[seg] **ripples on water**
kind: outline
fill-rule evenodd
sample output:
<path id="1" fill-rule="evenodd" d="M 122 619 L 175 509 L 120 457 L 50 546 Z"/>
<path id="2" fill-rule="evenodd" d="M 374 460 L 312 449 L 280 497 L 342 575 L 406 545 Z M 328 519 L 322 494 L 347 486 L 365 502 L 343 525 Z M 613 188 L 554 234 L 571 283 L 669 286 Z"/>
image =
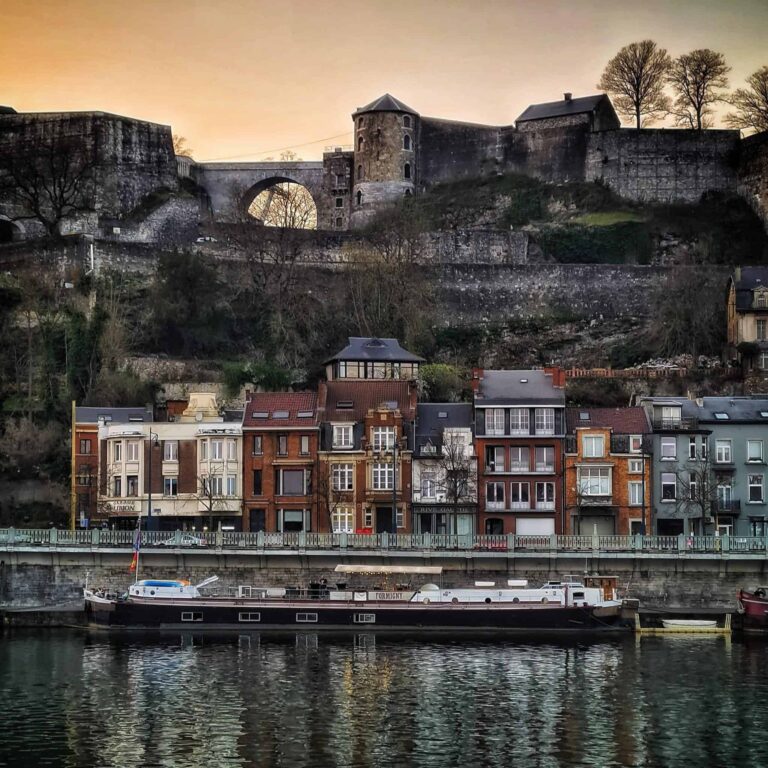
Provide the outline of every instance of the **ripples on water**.
<path id="1" fill-rule="evenodd" d="M 14 633 L 0 638 L 0 766 L 179 766 L 183 768 L 249 766 L 276 768 L 507 766 L 517 768 L 567 766 L 686 766 L 768 766 L 768 647 L 762 642 L 739 644 L 720 638 L 671 637 L 596 643 L 524 643 L 512 641 L 395 639 L 378 636 L 254 635 L 228 638 L 170 637 L 160 640 L 113 639 L 61 632 Z"/>

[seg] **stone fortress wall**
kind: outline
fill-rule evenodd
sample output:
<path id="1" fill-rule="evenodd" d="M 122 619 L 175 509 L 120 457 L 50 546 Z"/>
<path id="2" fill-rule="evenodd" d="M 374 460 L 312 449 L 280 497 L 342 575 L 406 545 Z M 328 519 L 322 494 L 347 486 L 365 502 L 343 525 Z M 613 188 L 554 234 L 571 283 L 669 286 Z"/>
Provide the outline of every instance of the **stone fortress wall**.
<path id="1" fill-rule="evenodd" d="M 223 213 L 248 197 L 272 183 L 293 180 L 308 186 L 318 207 L 318 229 L 343 231 L 364 226 L 383 208 L 410 194 L 418 194 L 436 184 L 515 172 L 553 183 L 600 181 L 628 200 L 695 203 L 708 191 L 726 191 L 743 194 L 768 223 L 768 138 L 765 133 L 742 141 L 735 130 L 621 129 L 608 99 L 603 97 L 592 112 L 519 120 L 515 125 L 489 126 L 425 117 L 388 95 L 353 113 L 354 145 L 351 151 L 342 148 L 326 153 L 321 163 L 242 163 L 208 164 L 174 157 L 170 127 L 99 112 L 18 114 L 7 108 L 0 108 L 0 157 L 18 152 L 42 136 L 80 137 L 96 168 L 92 210 L 67 230 L 135 242 L 172 242 L 174 238 L 191 239 L 200 220 L 226 220 Z M 188 198 L 184 204 L 167 205 L 167 199 L 151 202 L 159 191 Z M 8 199 L 0 195 L 0 219 L 12 217 L 16 212 Z M 570 102 L 566 100 L 532 107 L 553 107 Z M 154 219 L 142 227 L 141 217 Z M 192 201 L 198 205 L 197 222 Z"/>

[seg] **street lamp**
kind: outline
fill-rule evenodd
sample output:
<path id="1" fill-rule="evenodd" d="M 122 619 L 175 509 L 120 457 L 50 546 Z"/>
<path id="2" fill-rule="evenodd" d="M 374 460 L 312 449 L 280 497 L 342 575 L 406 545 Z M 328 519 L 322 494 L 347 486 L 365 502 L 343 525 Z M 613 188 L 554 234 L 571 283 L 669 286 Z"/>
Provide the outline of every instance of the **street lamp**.
<path id="1" fill-rule="evenodd" d="M 152 521 L 152 448 L 157 446 L 159 443 L 159 436 L 150 429 L 149 436 L 148 467 L 148 505 L 146 531 L 153 530 Z"/>

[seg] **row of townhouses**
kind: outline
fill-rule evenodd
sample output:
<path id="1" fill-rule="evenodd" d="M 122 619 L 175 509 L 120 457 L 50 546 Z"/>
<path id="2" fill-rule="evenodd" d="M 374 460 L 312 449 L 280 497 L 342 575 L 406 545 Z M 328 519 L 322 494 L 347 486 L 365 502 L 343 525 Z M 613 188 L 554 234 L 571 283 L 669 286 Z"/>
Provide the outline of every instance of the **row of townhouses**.
<path id="1" fill-rule="evenodd" d="M 149 528 L 283 532 L 310 531 L 457 534 L 655 534 L 724 533 L 763 535 L 766 531 L 765 467 L 768 436 L 768 398 L 645 398 L 632 408 L 566 408 L 563 370 L 473 370 L 471 403 L 418 403 L 416 390 L 421 360 L 392 339 L 350 338 L 348 346 L 327 362 L 326 378 L 314 392 L 247 393 L 244 411 L 220 411 L 213 393 L 195 393 L 184 402 L 169 402 L 161 415 L 144 408 L 77 407 L 73 416 L 72 475 L 73 518 L 81 525 L 135 526 L 137 515 L 146 515 Z"/>

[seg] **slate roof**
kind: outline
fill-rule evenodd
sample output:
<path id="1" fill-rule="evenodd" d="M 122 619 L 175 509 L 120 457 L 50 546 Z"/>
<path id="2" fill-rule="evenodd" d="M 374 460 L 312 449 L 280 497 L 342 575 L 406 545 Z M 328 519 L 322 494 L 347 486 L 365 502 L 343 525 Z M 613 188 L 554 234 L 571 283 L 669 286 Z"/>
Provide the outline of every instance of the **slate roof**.
<path id="1" fill-rule="evenodd" d="M 475 405 L 480 406 L 501 405 L 508 404 L 565 406 L 564 390 L 553 386 L 551 375 L 547 375 L 543 370 L 484 370 L 478 391 L 475 395 Z"/>
<path id="2" fill-rule="evenodd" d="M 702 405 L 698 405 L 696 400 L 691 400 L 687 398 L 661 397 L 653 397 L 643 398 L 641 402 L 657 405 L 681 405 L 681 414 L 683 418 L 698 419 L 699 423 L 725 425 L 736 423 L 760 423 L 768 426 L 768 396 L 735 396 L 733 397 L 706 397 L 701 399 Z M 728 419 L 719 419 L 715 417 L 715 413 L 724 413 L 728 415 Z"/>
<path id="3" fill-rule="evenodd" d="M 473 428 L 473 412 L 472 405 L 468 403 L 422 403 L 417 406 L 416 445 L 415 449 L 418 453 L 424 445 L 428 442 L 439 450 L 442 445 L 443 429 L 448 428 Z"/>
<path id="4" fill-rule="evenodd" d="M 154 419 L 152 411 L 143 406 L 129 407 L 94 407 L 83 406 L 76 407 L 75 418 L 77 424 L 98 424 L 99 418 L 104 418 L 106 422 L 118 423 L 139 422 L 153 422 Z"/>
<path id="5" fill-rule="evenodd" d="M 353 114 L 353 116 L 371 112 L 384 111 L 393 112 L 404 112 L 417 115 L 418 113 L 391 95 L 387 93 L 365 106 L 357 109 Z"/>
<path id="6" fill-rule="evenodd" d="M 735 285 L 736 299 L 736 310 L 741 311 L 753 309 L 753 290 L 760 286 L 768 287 L 768 267 L 761 267 L 743 267 L 738 270 L 739 280 L 734 279 L 735 275 L 731 278 Z"/>
<path id="7" fill-rule="evenodd" d="M 297 392 L 293 393 L 253 393 L 247 401 L 243 417 L 243 428 L 284 428 L 295 427 L 312 429 L 317 427 L 317 394 L 313 392 Z"/>
<path id="8" fill-rule="evenodd" d="M 591 113 L 595 111 L 603 100 L 610 101 L 605 93 L 595 95 L 539 104 L 529 105 L 523 113 L 517 118 L 516 122 L 524 122 L 532 120 L 544 119 L 586 113 Z"/>
<path id="9" fill-rule="evenodd" d="M 321 414 L 322 421 L 363 421 L 368 411 L 379 407 L 384 403 L 399 409 L 405 419 L 411 421 L 415 418 L 416 410 L 412 404 L 411 389 L 413 385 L 408 380 L 337 380 L 325 383 L 325 410 Z M 338 405 L 350 403 L 348 407 Z"/>
<path id="10" fill-rule="evenodd" d="M 638 434 L 651 433 L 651 428 L 645 410 L 641 407 L 609 408 L 590 408 L 568 407 L 566 413 L 567 433 L 574 433 L 578 427 L 589 427 L 608 428 L 612 430 L 614 434 Z M 581 419 L 584 414 L 588 415 L 588 419 Z"/>
<path id="11" fill-rule="evenodd" d="M 362 361 L 385 362 L 423 362 L 424 359 L 402 348 L 398 340 L 393 338 L 359 337 L 348 337 L 348 345 L 334 356 L 325 361 L 325 364 L 336 361 Z"/>

